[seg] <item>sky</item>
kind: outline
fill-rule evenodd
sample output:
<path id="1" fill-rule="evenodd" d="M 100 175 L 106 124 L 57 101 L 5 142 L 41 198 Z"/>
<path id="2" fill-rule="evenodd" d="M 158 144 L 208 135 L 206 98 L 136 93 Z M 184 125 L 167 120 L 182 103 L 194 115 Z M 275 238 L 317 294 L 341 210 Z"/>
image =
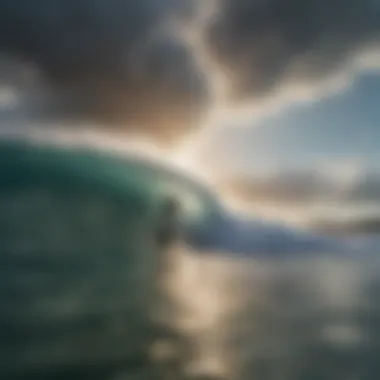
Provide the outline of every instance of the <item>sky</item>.
<path id="1" fill-rule="evenodd" d="M 221 192 L 231 189 L 240 201 L 277 209 L 284 215 L 283 206 L 294 214 L 322 208 L 327 215 L 349 210 L 349 215 L 378 206 L 380 190 L 377 144 L 380 134 L 377 124 L 380 114 L 377 105 L 380 82 L 376 73 L 380 67 L 380 4 L 379 0 L 191 0 L 56 0 L 52 1 L 0 0 L 0 122 L 2 130 L 37 126 L 53 130 L 60 127 L 81 132 L 90 126 L 112 134 L 121 131 L 126 133 L 125 143 L 130 143 L 136 136 L 150 140 L 167 151 L 181 149 L 187 144 L 193 160 L 199 160 L 198 171 L 207 170 Z M 245 183 L 235 183 L 241 173 Z"/>
<path id="2" fill-rule="evenodd" d="M 36 0 L 33 4 L 26 0 L 0 0 L 0 58 L 12 59 L 34 72 L 34 83 L 38 82 L 39 103 L 34 102 L 29 117 L 38 123 L 69 122 L 78 126 L 84 120 L 111 129 L 120 129 L 153 137 L 158 142 L 176 146 L 182 137 L 198 131 L 220 112 L 229 109 L 238 114 L 263 108 L 273 113 L 281 103 L 301 100 L 308 96 L 314 98 L 352 80 L 356 73 L 368 69 L 368 65 L 379 67 L 380 8 L 378 0 L 212 0 L 208 1 L 188 0 L 134 0 L 126 1 L 104 0 Z M 20 73 L 1 59 L 0 66 L 0 83 L 13 80 L 24 86 L 31 78 L 20 78 Z"/>
<path id="3" fill-rule="evenodd" d="M 211 162 L 217 171 L 219 159 L 226 160 L 232 166 L 231 170 L 240 170 L 244 169 L 249 172 L 253 170 L 267 167 L 272 168 L 297 168 L 310 167 L 324 163 L 333 165 L 337 163 L 352 165 L 362 165 L 366 168 L 376 171 L 380 171 L 380 130 L 379 126 L 380 116 L 380 108 L 378 102 L 380 94 L 380 76 L 373 73 L 359 76 L 349 88 L 341 93 L 308 103 L 291 105 L 273 115 L 268 116 L 257 122 L 243 123 L 237 129 L 235 125 L 226 126 L 227 131 L 217 132 L 210 143 L 215 150 L 220 152 L 220 156 L 215 156 L 215 163 Z"/>
<path id="4" fill-rule="evenodd" d="M 380 215 L 380 130 L 379 126 L 380 112 L 378 101 L 380 94 L 380 76 L 374 71 L 357 76 L 350 86 L 341 92 L 308 102 L 290 104 L 274 114 L 249 122 L 245 121 L 237 125 L 232 122 L 214 131 L 200 149 L 203 154 L 202 161 L 214 175 L 221 178 L 221 186 L 233 187 L 232 193 L 238 198 L 242 196 L 248 203 L 252 202 L 252 210 L 303 222 L 309 218 L 323 219 L 368 217 L 378 219 Z M 238 187 L 230 184 L 235 182 L 231 178 L 239 179 Z"/>

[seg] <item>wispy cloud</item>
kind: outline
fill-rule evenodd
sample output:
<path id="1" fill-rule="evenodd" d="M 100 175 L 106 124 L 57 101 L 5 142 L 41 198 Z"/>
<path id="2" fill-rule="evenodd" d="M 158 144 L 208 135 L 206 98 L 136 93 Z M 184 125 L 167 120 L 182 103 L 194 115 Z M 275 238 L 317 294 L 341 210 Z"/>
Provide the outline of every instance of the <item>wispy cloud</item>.
<path id="1" fill-rule="evenodd" d="M 135 0 L 122 2 L 105 0 L 43 1 L 0 0 L 0 51 L 35 68 L 43 85 L 38 97 L 50 100 L 46 103 L 39 101 L 39 112 L 31 112 L 39 122 L 64 119 L 73 122 L 84 120 L 141 133 L 147 133 L 162 140 L 172 140 L 201 127 L 206 116 L 222 105 L 226 108 L 243 105 L 247 100 L 250 108 L 264 107 L 264 103 L 272 104 L 280 99 L 294 100 L 313 97 L 341 87 L 350 82 L 353 72 L 366 67 L 378 67 L 378 39 L 380 28 L 380 11 L 378 1 L 334 0 L 285 0 L 215 0 L 207 2 L 192 0 Z M 9 66 L 1 65 L 2 76 L 20 83 L 20 73 L 9 71 Z"/>
<path id="2" fill-rule="evenodd" d="M 333 165 L 329 166 L 315 167 L 314 169 L 296 170 L 270 171 L 266 173 L 247 175 L 220 180 L 220 186 L 231 199 L 248 209 L 259 214 L 290 220 L 306 225 L 333 230 L 333 226 L 337 226 L 336 231 L 346 228 L 353 233 L 355 229 L 373 231 L 377 219 L 380 215 L 380 177 L 378 173 L 356 165 Z"/>

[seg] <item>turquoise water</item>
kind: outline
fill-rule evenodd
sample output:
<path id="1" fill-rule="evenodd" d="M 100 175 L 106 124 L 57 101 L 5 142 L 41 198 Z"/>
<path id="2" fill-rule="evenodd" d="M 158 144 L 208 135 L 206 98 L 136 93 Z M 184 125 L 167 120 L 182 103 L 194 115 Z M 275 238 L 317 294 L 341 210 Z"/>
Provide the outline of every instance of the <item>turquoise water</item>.
<path id="1" fill-rule="evenodd" d="M 164 302 L 159 284 L 169 247 L 163 247 L 157 235 L 167 221 L 162 213 L 168 197 L 179 196 L 186 206 L 181 215 L 185 226 L 191 228 L 206 220 L 213 206 L 208 194 L 203 197 L 204 190 L 188 180 L 152 165 L 88 149 L 73 149 L 18 142 L 1 142 L 0 149 L 0 299 L 2 311 L 0 319 L 1 351 L 0 378 L 71 378 L 103 378 L 126 366 L 129 372 L 144 372 L 152 366 L 148 349 L 163 329 L 170 328 L 165 321 L 158 321 L 153 315 L 159 303 Z M 202 193 L 202 198 L 195 194 L 193 188 Z"/>
<path id="2" fill-rule="evenodd" d="M 307 380 L 377 380 L 380 376 L 380 348 L 379 245 L 375 242 L 336 241 L 279 226 L 244 220 L 226 213 L 210 191 L 193 181 L 162 168 L 89 150 L 71 150 L 10 143 L 0 145 L 0 335 L 0 379 L 37 379 L 146 380 L 150 379 Z M 176 244 L 164 249 L 155 243 L 155 230 L 162 222 L 160 216 L 162 201 L 174 194 L 187 205 L 183 210 L 181 235 Z M 165 272 L 160 266 L 165 261 Z"/>

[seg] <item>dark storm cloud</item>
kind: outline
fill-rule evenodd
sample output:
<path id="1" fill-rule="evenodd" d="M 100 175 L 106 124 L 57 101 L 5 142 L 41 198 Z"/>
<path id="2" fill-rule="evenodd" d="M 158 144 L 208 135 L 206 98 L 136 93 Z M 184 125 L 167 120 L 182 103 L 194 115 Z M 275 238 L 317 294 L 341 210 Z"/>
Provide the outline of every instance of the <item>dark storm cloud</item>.
<path id="1" fill-rule="evenodd" d="M 137 127 L 164 137 L 179 133 L 196 124 L 205 104 L 206 93 L 196 66 L 187 47 L 180 41 L 179 33 L 169 29 L 169 24 L 175 16 L 182 16 L 186 10 L 184 1 L 160 0 L 24 0 L 0 0 L 0 47 L 3 52 L 36 65 L 55 90 L 55 94 L 65 105 L 66 116 L 87 117 L 100 121 Z"/>
<path id="2" fill-rule="evenodd" d="M 376 0 L 214 0 L 209 10 L 209 16 L 202 19 L 203 33 L 202 38 L 204 50 L 213 70 L 221 70 L 226 94 L 231 100 L 236 101 L 251 97 L 256 98 L 272 94 L 282 85 L 291 86 L 295 84 L 315 85 L 339 72 L 357 54 L 367 48 L 372 49 L 378 40 L 380 29 L 380 3 Z"/>
<path id="3" fill-rule="evenodd" d="M 35 65 L 42 75 L 46 96 L 38 95 L 48 102 L 39 102 L 38 112 L 31 112 L 37 120 L 53 116 L 60 121 L 66 118 L 75 126 L 74 120 L 85 120 L 147 132 L 164 139 L 170 139 L 199 126 L 214 102 L 219 100 L 237 102 L 246 99 L 261 99 L 266 95 L 275 95 L 284 87 L 291 89 L 300 84 L 315 86 L 339 72 L 360 51 L 368 47 L 375 49 L 380 28 L 380 6 L 373 0 L 146 0 L 0 0 L 0 53 Z M 225 84 L 215 100 L 209 97 L 214 77 Z"/>

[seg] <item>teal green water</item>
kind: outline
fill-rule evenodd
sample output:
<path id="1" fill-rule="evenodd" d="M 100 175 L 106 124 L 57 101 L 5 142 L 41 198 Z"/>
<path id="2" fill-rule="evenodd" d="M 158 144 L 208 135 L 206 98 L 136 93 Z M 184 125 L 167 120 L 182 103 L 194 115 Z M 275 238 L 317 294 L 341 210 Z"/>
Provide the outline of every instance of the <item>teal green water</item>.
<path id="1" fill-rule="evenodd" d="M 2 181 L 2 186 L 23 185 L 38 181 L 42 183 L 54 183 L 63 188 L 69 188 L 75 186 L 101 188 L 123 196 L 131 205 L 137 204 L 157 194 L 158 189 L 148 176 L 152 173 L 144 173 L 137 165 L 129 164 L 121 159 L 89 150 L 76 150 L 65 148 L 35 146 L 27 144 L 13 143 L 1 143 L 0 148 L 0 163 L 3 176 Z"/>
<path id="2" fill-rule="evenodd" d="M 76 150 L 19 143 L 3 142 L 0 146 L 0 300 L 2 312 L 0 318 L 0 379 L 26 378 L 56 378 L 65 374 L 66 378 L 75 378 L 76 374 L 91 374 L 91 378 L 102 378 L 107 371 L 130 362 L 130 371 L 139 370 L 147 365 L 146 350 L 153 338 L 153 325 L 149 317 L 157 296 L 156 292 L 158 268 L 165 252 L 157 243 L 155 233 L 158 226 L 161 207 L 166 198 L 166 181 L 160 179 L 156 171 L 127 160 L 87 150 Z"/>
<path id="3" fill-rule="evenodd" d="M 212 193 L 192 180 L 155 165 L 90 150 L 40 146 L 23 143 L 1 142 L 0 150 L 0 379 L 13 380 L 202 380 L 206 379 L 245 380 L 377 380 L 380 375 L 380 335 L 379 260 L 370 255 L 354 258 L 326 254 L 314 256 L 291 255 L 294 242 L 278 260 L 251 252 L 253 257 L 207 255 L 207 248 L 188 246 L 177 252 L 168 294 L 162 294 L 158 287 L 161 263 L 170 251 L 157 244 L 155 231 L 162 221 L 160 214 L 168 195 L 175 195 L 184 203 L 191 199 L 182 216 L 187 229 L 200 233 L 210 225 L 221 208 Z M 169 343 L 169 357 L 161 361 L 153 361 L 149 349 L 158 342 Z M 157 325 L 152 317 L 158 303 L 167 310 L 165 323 Z M 273 231 L 261 227 L 252 230 L 252 239 Z M 264 246 L 257 243 L 253 247 L 270 250 L 270 240 L 264 240 Z M 231 225 L 217 235 L 228 239 Z M 283 245 L 290 244 L 287 240 L 281 240 Z"/>

